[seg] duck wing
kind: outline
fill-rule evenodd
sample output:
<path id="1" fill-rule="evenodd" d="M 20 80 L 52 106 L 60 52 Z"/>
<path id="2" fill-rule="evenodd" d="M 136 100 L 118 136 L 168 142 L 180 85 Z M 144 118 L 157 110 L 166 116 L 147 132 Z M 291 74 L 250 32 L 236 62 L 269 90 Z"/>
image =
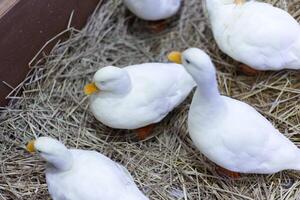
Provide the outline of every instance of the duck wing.
<path id="1" fill-rule="evenodd" d="M 221 139 L 226 151 L 232 160 L 231 165 L 232 170 L 247 173 L 274 173 L 286 169 L 300 169 L 300 151 L 292 142 L 283 135 L 264 117 L 252 107 L 245 103 L 229 98 L 225 97 L 228 111 L 226 117 L 222 124 L 224 134 L 221 134 Z"/>

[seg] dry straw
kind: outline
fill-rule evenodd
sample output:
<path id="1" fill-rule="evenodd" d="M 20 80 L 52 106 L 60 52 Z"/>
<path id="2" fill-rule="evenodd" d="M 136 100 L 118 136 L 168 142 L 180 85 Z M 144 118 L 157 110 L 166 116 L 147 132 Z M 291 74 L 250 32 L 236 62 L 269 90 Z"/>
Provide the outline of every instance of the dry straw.
<path id="1" fill-rule="evenodd" d="M 169 29 L 159 34 L 148 33 L 145 28 L 146 23 L 137 19 L 126 11 L 120 0 L 106 0 L 94 14 L 82 32 L 69 27 L 70 39 L 57 45 L 43 63 L 32 67 L 32 72 L 23 83 L 10 94 L 9 98 L 15 102 L 2 110 L 0 126 L 0 200 L 37 199 L 50 199 L 45 182 L 44 173 L 44 164 L 39 157 L 28 154 L 24 149 L 24 144 L 34 137 L 46 135 L 60 139 L 69 147 L 96 150 L 124 164 L 133 175 L 139 187 L 152 199 L 193 199 L 298 199 L 300 195 L 300 172 L 287 171 L 271 175 L 243 175 L 241 180 L 234 181 L 222 178 L 216 174 L 213 163 L 209 161 L 196 150 L 187 134 L 186 119 L 191 97 L 157 126 L 154 139 L 143 142 L 130 141 L 130 132 L 126 131 L 111 130 L 95 120 L 88 109 L 87 99 L 82 92 L 83 86 L 89 81 L 96 70 L 107 65 L 124 66 L 132 64 L 153 61 L 166 61 L 166 54 L 172 50 L 182 50 L 191 46 L 201 47 L 211 55 L 218 68 L 218 80 L 222 93 L 249 103 L 270 120 L 283 133 L 300 147 L 300 77 L 299 72 L 288 71 L 274 72 L 266 72 L 257 77 L 248 77 L 236 72 L 237 63 L 219 51 L 213 39 L 204 9 L 204 0 L 186 0 L 180 14 L 169 21 Z M 300 22 L 300 0 L 269 0 L 269 2 L 290 12 Z M 18 95 L 19 90 L 24 90 L 22 94 Z"/>

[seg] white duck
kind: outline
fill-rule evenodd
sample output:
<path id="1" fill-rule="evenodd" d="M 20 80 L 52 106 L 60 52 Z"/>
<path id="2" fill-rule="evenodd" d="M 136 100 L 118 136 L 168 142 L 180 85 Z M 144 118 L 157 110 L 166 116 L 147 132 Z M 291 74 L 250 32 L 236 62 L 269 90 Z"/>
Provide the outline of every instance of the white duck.
<path id="1" fill-rule="evenodd" d="M 140 18 L 145 20 L 154 21 L 163 20 L 168 18 L 176 14 L 179 9 L 181 4 L 181 0 L 124 0 L 123 2 L 129 10 Z"/>
<path id="2" fill-rule="evenodd" d="M 187 73 L 182 65 L 166 63 L 146 63 L 120 68 L 111 66 L 105 67 L 97 71 L 93 79 L 93 83 L 89 84 L 85 87 L 85 94 L 90 95 L 90 108 L 95 117 L 104 124 L 110 127 L 118 129 L 138 129 L 137 135 L 140 140 L 145 139 L 150 133 L 154 124 L 159 122 L 171 111 L 177 106 L 182 103 L 196 85 L 191 76 Z"/>
<path id="3" fill-rule="evenodd" d="M 42 158 L 46 160 L 48 164 L 46 171 L 46 180 L 50 194 L 54 200 L 118 200 L 149 200 L 137 187 L 127 169 L 103 155 L 94 151 L 71 149 L 67 149 L 63 144 L 56 140 L 48 137 L 41 137 L 36 140 L 32 141 L 27 144 L 27 150 L 30 152 L 38 152 Z"/>
<path id="4" fill-rule="evenodd" d="M 300 27 L 296 20 L 288 13 L 267 3 L 258 2 L 254 0 L 246 2 L 242 0 L 206 0 L 207 9 L 212 27 L 214 37 L 220 49 L 225 53 L 234 59 L 245 64 L 249 67 L 247 71 L 254 74 L 256 70 L 280 70 L 285 68 L 290 69 L 300 69 Z"/>
<path id="5" fill-rule="evenodd" d="M 196 48 L 190 48 L 181 54 L 174 52 L 169 55 L 169 59 L 174 62 L 183 63 L 184 67 L 192 76 L 197 84 L 197 89 L 195 94 L 189 111 L 188 124 L 189 133 L 196 147 L 207 157 L 218 165 L 226 169 L 234 172 L 267 174 L 276 172 L 287 169 L 291 169 L 300 170 L 300 150 L 289 140 L 276 129 L 271 123 L 252 107 L 245 103 L 225 96 L 220 95 L 217 84 L 215 68 L 209 56 L 201 50 Z"/>

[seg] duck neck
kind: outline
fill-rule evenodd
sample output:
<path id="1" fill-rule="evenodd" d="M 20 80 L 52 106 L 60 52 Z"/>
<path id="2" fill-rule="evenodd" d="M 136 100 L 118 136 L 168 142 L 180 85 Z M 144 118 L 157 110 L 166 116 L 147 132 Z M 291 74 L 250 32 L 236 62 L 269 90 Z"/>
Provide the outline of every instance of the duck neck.
<path id="1" fill-rule="evenodd" d="M 215 78 L 208 81 L 199 81 L 201 80 L 196 81 L 197 83 L 197 89 L 194 95 L 193 99 L 189 113 L 189 126 L 191 127 L 195 126 L 199 126 L 199 123 L 203 125 L 200 126 L 205 126 L 205 124 L 212 124 L 206 122 L 212 122 L 216 120 L 219 115 L 223 112 L 223 101 L 222 97 L 219 93 L 216 80 Z"/>
<path id="2" fill-rule="evenodd" d="M 110 94 L 113 96 L 125 96 L 131 91 L 132 87 L 131 81 L 129 78 L 128 80 L 121 83 L 116 87 L 114 89 Z"/>
<path id="3" fill-rule="evenodd" d="M 221 97 L 221 96 L 218 90 L 218 86 L 217 81 L 215 77 L 209 77 L 209 78 L 198 80 L 197 79 L 195 80 L 197 84 L 198 91 L 197 92 L 198 98 L 201 104 L 204 105 L 209 105 L 211 106 L 216 104 L 220 101 Z"/>
<path id="4" fill-rule="evenodd" d="M 43 154 L 42 152 L 41 156 L 46 160 L 49 165 L 49 168 L 53 170 L 62 171 L 67 171 L 71 169 L 73 165 L 73 158 L 71 152 L 67 149 L 66 149 L 54 154 Z"/>
<path id="5" fill-rule="evenodd" d="M 124 73 L 124 76 L 114 83 L 114 85 L 109 89 L 105 91 L 105 90 L 100 92 L 100 94 L 105 96 L 106 97 L 115 97 L 120 98 L 118 97 L 126 96 L 132 89 L 132 82 L 130 77 L 128 73 Z"/>

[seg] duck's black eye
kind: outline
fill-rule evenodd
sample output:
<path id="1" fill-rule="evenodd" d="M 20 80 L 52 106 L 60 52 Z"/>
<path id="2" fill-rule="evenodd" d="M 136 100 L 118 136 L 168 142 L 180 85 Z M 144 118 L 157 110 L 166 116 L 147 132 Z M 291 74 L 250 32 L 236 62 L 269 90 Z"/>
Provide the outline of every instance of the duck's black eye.
<path id="1" fill-rule="evenodd" d="M 185 62 L 188 64 L 190 64 L 190 61 L 187 59 L 185 59 Z"/>

